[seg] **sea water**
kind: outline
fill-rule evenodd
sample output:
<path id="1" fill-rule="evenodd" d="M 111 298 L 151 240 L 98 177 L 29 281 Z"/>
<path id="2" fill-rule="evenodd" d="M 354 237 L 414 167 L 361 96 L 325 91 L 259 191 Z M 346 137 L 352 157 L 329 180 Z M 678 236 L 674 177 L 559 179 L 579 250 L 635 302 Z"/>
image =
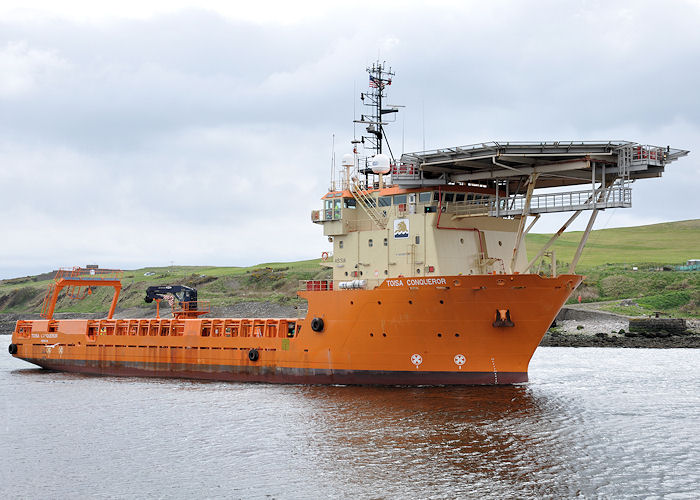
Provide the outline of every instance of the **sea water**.
<path id="1" fill-rule="evenodd" d="M 222 383 L 166 379 L 95 377 L 45 371 L 6 355 L 10 337 L 0 337 L 0 451 L 0 498 L 153 498 L 364 498 L 643 497 L 698 498 L 700 494 L 700 351 L 683 349 L 538 348 L 530 366 L 530 382 L 519 386 L 439 388 L 312 386 Z"/>

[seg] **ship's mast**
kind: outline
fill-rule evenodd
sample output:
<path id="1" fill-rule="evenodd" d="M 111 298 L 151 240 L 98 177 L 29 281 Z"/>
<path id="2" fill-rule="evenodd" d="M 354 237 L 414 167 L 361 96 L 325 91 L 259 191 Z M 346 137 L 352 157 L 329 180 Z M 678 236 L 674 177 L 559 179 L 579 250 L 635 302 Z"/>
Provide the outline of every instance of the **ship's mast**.
<path id="1" fill-rule="evenodd" d="M 363 134 L 360 141 L 352 141 L 362 143 L 369 157 L 383 152 L 383 144 L 386 138 L 383 126 L 388 123 L 381 120 L 383 116 L 398 112 L 396 108 L 383 109 L 383 100 L 386 96 L 385 88 L 390 85 L 395 74 L 386 64 L 378 61 L 366 69 L 369 76 L 369 91 L 360 94 L 361 99 L 368 112 L 361 114 L 360 120 L 354 122 L 366 125 L 366 134 Z M 393 159 L 390 146 L 387 141 L 387 147 Z"/>

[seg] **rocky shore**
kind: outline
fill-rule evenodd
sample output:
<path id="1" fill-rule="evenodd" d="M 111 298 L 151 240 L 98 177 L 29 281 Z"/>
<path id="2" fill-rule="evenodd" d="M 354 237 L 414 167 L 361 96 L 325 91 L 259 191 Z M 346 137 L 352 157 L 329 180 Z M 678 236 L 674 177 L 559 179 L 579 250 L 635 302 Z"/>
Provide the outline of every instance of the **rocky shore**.
<path id="1" fill-rule="evenodd" d="M 545 335 L 540 345 L 554 347 L 607 347 L 640 348 L 700 348 L 700 320 L 685 320 L 686 329 L 669 331 L 663 329 L 664 325 L 663 320 L 659 323 L 660 327 L 655 330 L 652 323 L 651 328 L 638 332 L 630 331 L 630 320 L 626 317 L 576 306 L 566 306 L 560 312 L 554 324 Z M 306 316 L 306 311 L 295 307 L 266 302 L 242 302 L 226 307 L 214 308 L 211 317 L 277 317 L 296 318 Z M 0 317 L 0 334 L 10 335 L 14 329 L 16 321 L 20 319 L 41 319 L 39 315 L 13 314 L 2 313 Z M 134 308 L 117 312 L 116 318 L 132 318 L 153 317 L 153 309 Z M 105 316 L 100 314 L 66 313 L 56 313 L 56 319 L 84 318 L 97 319 Z M 162 315 L 166 319 L 170 315 Z"/>
<path id="2" fill-rule="evenodd" d="M 642 320 L 631 319 L 627 317 L 593 309 L 586 306 L 565 306 L 559 313 L 555 322 L 541 341 L 540 346 L 561 347 L 612 347 L 635 348 L 700 348 L 700 320 L 677 320 L 666 318 L 646 318 Z"/>

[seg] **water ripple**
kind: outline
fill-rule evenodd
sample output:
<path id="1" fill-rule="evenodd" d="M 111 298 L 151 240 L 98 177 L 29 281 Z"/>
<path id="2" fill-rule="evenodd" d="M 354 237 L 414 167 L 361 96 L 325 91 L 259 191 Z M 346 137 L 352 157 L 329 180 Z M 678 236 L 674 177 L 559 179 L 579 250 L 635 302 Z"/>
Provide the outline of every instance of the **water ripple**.
<path id="1" fill-rule="evenodd" d="M 699 353 L 693 350 L 645 350 L 540 348 L 533 359 L 529 384 L 506 387 L 428 388 L 390 388 L 210 383 L 179 380 L 91 377 L 36 370 L 7 356 L 0 357 L 0 388 L 3 394 L 0 435 L 5 462 L 0 474 L 0 493 L 3 498 L 32 497 L 241 498 L 458 498 L 546 497 L 693 498 L 700 488 L 699 419 L 700 398 Z"/>

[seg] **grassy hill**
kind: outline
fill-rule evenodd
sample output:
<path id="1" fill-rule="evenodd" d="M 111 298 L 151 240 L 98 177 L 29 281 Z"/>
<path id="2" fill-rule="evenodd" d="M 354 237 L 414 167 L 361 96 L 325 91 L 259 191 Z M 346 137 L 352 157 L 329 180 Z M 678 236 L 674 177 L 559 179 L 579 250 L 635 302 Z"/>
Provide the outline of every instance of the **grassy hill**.
<path id="1" fill-rule="evenodd" d="M 644 267 L 655 264 L 683 264 L 690 258 L 700 259 L 700 219 L 633 227 L 595 230 L 590 235 L 580 263 L 582 270 L 608 264 L 626 264 Z M 582 233 L 579 231 L 563 234 L 553 246 L 558 261 L 570 262 L 578 246 Z M 531 234 L 527 236 L 528 255 L 531 259 L 543 245 L 550 239 L 551 235 L 545 234 Z"/>
<path id="2" fill-rule="evenodd" d="M 329 270 L 320 266 L 320 259 L 286 263 L 266 263 L 249 267 L 174 266 L 166 267 L 151 267 L 124 271 L 118 310 L 140 307 L 156 308 L 144 304 L 145 289 L 152 285 L 184 285 L 197 288 L 199 300 L 209 300 L 213 307 L 230 305 L 238 302 L 261 301 L 295 304 L 299 302 L 295 294 L 300 280 L 316 279 L 329 276 Z M 0 281 L 0 313 L 38 313 L 47 288 L 55 273 Z M 62 295 L 57 303 L 56 312 L 99 312 L 109 310 L 113 289 L 95 288 L 94 293 L 84 300 L 71 300 Z"/>
<path id="3" fill-rule="evenodd" d="M 662 266 L 682 264 L 690 258 L 700 258 L 700 219 L 636 227 L 597 230 L 592 232 L 577 271 L 587 275 L 584 285 L 577 291 L 585 301 L 600 301 L 633 298 L 633 306 L 611 305 L 607 308 L 621 312 L 643 314 L 658 310 L 685 316 L 700 316 L 700 272 L 655 271 Z M 300 302 L 295 295 L 300 280 L 330 277 L 330 271 L 320 266 L 320 259 L 283 263 L 266 263 L 249 267 L 180 266 L 154 267 L 125 271 L 118 310 L 135 307 L 144 307 L 143 297 L 148 286 L 178 284 L 196 287 L 202 300 L 210 300 L 213 306 L 226 306 L 237 302 L 264 301 L 292 304 Z M 0 313 L 38 313 L 48 285 L 53 277 L 52 273 L 0 281 Z M 58 299 L 57 312 L 105 312 L 109 307 L 111 296 L 110 290 L 97 288 L 93 295 L 84 300 Z M 573 232 L 562 236 L 554 246 L 560 272 L 566 271 L 580 239 L 581 232 Z M 528 254 L 532 258 L 551 235 L 532 234 L 527 236 Z"/>

